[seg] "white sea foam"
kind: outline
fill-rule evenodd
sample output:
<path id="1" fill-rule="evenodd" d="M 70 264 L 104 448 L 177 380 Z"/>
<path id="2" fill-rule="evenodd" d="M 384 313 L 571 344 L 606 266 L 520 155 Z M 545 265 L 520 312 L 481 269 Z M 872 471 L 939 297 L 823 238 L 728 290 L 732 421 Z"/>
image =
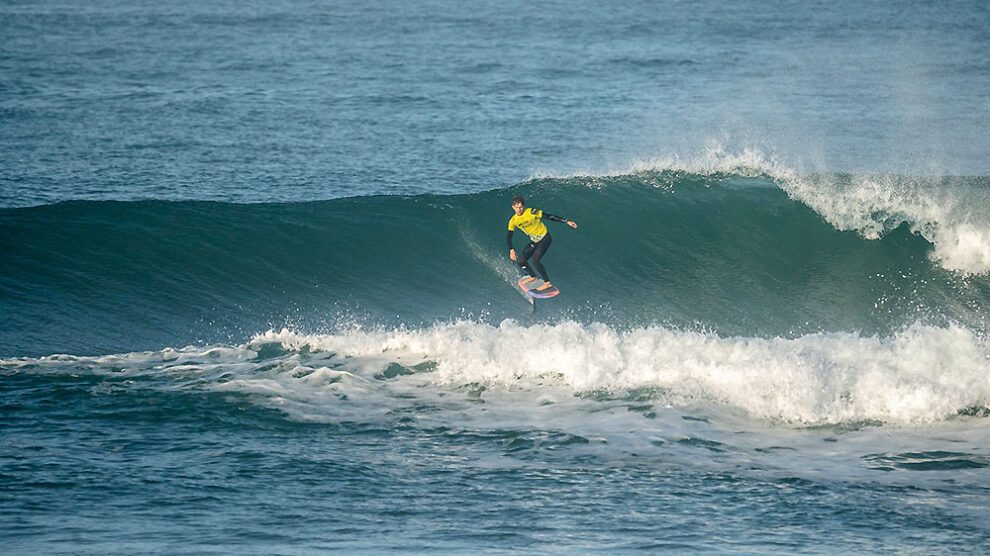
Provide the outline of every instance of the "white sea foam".
<path id="1" fill-rule="evenodd" d="M 195 388 L 246 393 L 299 419 L 370 420 L 420 403 L 447 404 L 474 394 L 493 400 L 511 398 L 513 404 L 563 407 L 575 400 L 597 399 L 624 400 L 635 398 L 658 407 L 716 407 L 770 424 L 792 426 L 841 424 L 867 421 L 911 425 L 943 421 L 969 411 L 985 411 L 990 405 L 990 343 L 967 328 L 915 325 L 889 337 L 868 337 L 850 333 L 821 333 L 792 338 L 726 338 L 708 333 L 654 327 L 619 330 L 600 324 L 587 325 L 571 322 L 525 326 L 508 320 L 496 325 L 463 321 L 417 329 L 355 330 L 334 334 L 309 335 L 284 329 L 257 335 L 249 344 L 235 347 L 200 347 L 95 357 L 61 356 L 0 360 L 0 370 L 166 377 L 167 388 Z"/>
<path id="2" fill-rule="evenodd" d="M 792 339 L 724 338 L 698 332 L 675 331 L 657 327 L 619 331 L 603 325 L 560 324 L 523 326 L 507 320 L 497 327 L 467 321 L 416 330 L 360 330 L 338 335 L 304 335 L 285 330 L 258 335 L 252 344 L 278 343 L 288 350 L 326 350 L 378 368 L 390 362 L 408 365 L 426 361 L 434 362 L 436 370 L 408 379 L 419 386 L 458 387 L 474 384 L 533 393 L 535 399 L 544 388 L 563 388 L 577 395 L 593 391 L 620 393 L 644 388 L 654 393 L 658 402 L 677 405 L 715 404 L 731 407 L 757 419 L 794 424 L 823 424 L 868 421 L 902 424 L 933 422 L 953 417 L 965 409 L 990 407 L 990 348 L 985 341 L 962 327 L 939 328 L 917 325 L 889 338 L 864 337 L 849 333 L 815 334 Z"/>

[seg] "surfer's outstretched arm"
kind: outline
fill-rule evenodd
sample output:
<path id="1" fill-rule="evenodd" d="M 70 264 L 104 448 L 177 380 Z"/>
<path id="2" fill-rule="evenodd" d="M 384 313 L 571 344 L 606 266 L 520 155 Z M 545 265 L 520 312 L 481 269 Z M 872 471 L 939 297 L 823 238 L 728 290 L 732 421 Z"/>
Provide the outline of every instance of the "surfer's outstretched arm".
<path id="1" fill-rule="evenodd" d="M 569 226 L 576 229 L 578 225 L 574 221 L 561 217 L 544 212 L 542 217 L 548 220 L 557 222 L 561 222 L 565 223 Z"/>

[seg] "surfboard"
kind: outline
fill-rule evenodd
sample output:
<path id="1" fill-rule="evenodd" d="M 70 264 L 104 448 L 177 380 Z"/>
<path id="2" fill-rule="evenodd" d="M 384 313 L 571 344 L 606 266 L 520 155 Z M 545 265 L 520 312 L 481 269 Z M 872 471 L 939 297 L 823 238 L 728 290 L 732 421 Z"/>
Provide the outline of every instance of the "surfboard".
<path id="1" fill-rule="evenodd" d="M 538 288 L 543 285 L 544 281 L 540 279 L 524 284 L 523 281 L 526 277 L 521 277 L 517 282 L 517 284 L 522 291 L 524 293 L 529 297 L 535 299 L 545 299 L 554 297 L 559 295 L 560 291 L 557 287 L 553 286 L 546 290 L 542 291 L 537 291 Z"/>

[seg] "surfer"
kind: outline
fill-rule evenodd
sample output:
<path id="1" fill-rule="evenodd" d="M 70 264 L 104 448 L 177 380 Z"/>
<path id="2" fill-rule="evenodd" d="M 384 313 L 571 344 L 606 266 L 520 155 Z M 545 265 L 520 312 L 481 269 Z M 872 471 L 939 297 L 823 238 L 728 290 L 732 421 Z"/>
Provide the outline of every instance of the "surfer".
<path id="1" fill-rule="evenodd" d="M 515 214 L 508 220 L 508 232 L 506 236 L 506 243 L 509 249 L 509 258 L 520 266 L 529 276 L 520 283 L 526 284 L 536 280 L 536 275 L 533 270 L 533 266 L 538 271 L 544 282 L 536 291 L 544 291 L 553 287 L 541 260 L 551 245 L 552 238 L 542 219 L 565 223 L 572 228 L 577 228 L 577 224 L 573 221 L 546 213 L 539 209 L 526 208 L 524 197 L 518 196 L 512 199 L 512 207 Z M 512 241 L 513 233 L 517 227 L 529 237 L 530 241 L 523 251 L 521 257 L 517 256 Z"/>

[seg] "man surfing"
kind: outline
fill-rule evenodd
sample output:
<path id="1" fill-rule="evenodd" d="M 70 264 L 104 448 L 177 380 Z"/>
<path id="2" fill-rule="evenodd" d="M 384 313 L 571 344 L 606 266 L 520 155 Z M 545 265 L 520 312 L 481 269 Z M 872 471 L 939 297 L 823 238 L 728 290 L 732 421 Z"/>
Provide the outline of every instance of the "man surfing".
<path id="1" fill-rule="evenodd" d="M 508 220 L 508 232 L 506 236 L 506 243 L 509 249 L 509 258 L 517 263 L 523 271 L 527 273 L 529 277 L 523 279 L 519 284 L 524 285 L 536 280 L 536 275 L 533 270 L 534 266 L 544 282 L 536 291 L 544 291 L 553 288 L 541 260 L 551 245 L 552 239 L 547 228 L 542 219 L 558 222 L 563 222 L 572 228 L 577 228 L 577 224 L 573 221 L 546 213 L 538 209 L 526 208 L 524 197 L 518 196 L 512 199 L 512 207 L 515 214 Z M 529 237 L 530 241 L 523 251 L 521 257 L 517 257 L 512 241 L 513 234 L 516 228 L 520 229 Z"/>

